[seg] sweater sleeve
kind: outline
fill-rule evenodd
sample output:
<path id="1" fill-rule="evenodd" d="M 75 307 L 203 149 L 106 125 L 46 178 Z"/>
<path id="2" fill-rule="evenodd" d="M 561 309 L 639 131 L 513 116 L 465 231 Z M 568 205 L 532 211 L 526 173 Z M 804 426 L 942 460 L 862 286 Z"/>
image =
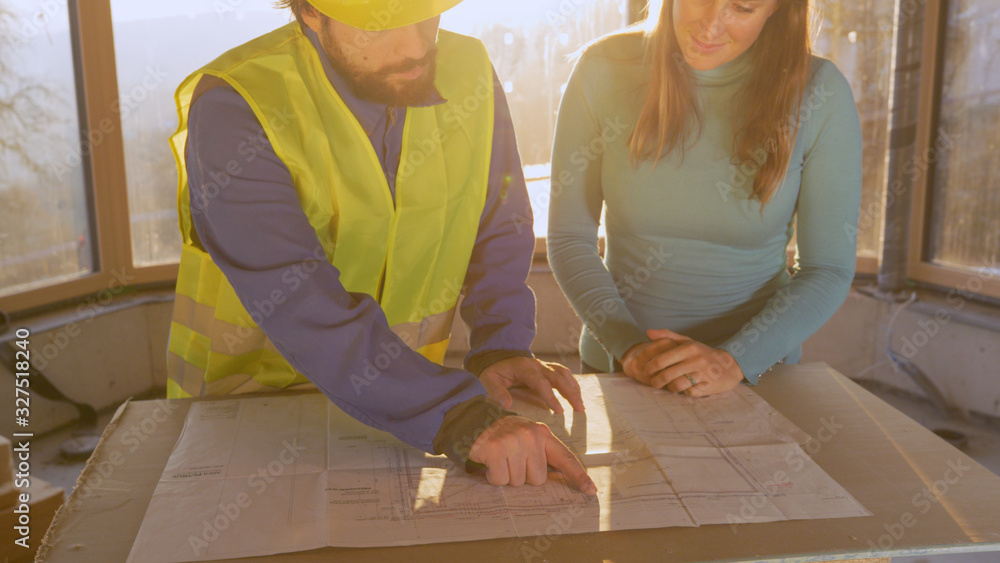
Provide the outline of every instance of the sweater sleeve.
<path id="1" fill-rule="evenodd" d="M 846 299 L 854 274 L 856 258 L 856 236 L 862 188 L 862 137 L 858 114 L 849 83 L 832 63 L 825 61 L 820 64 L 804 98 L 800 135 L 806 135 L 808 145 L 805 150 L 800 190 L 797 203 L 798 245 L 797 269 L 788 285 L 770 298 L 762 310 L 722 345 L 736 360 L 749 383 L 756 384 L 758 376 L 797 348 L 829 319 Z"/>
<path id="2" fill-rule="evenodd" d="M 506 413 L 482 398 L 486 391 L 472 373 L 435 364 L 406 346 L 390 329 L 383 311 L 370 295 L 348 292 L 340 282 L 338 269 L 324 259 L 320 243 L 299 202 L 288 169 L 274 151 L 247 102 L 229 87 L 208 89 L 191 107 L 187 149 L 187 166 L 198 241 L 218 265 L 245 306 L 269 300 L 274 291 L 283 290 L 283 300 L 261 321 L 261 327 L 285 358 L 345 412 L 368 425 L 387 431 L 405 442 L 428 452 L 454 454 L 458 445 L 469 443 L 491 422 Z"/>
<path id="3" fill-rule="evenodd" d="M 486 202 L 466 276 L 461 314 L 470 329 L 470 350 L 465 361 L 466 369 L 477 375 L 493 363 L 516 356 L 531 357 L 530 347 L 535 333 L 535 298 L 527 283 L 535 241 L 532 225 L 532 214 L 507 101 L 498 78 L 494 72 L 494 127 Z"/>
<path id="4" fill-rule="evenodd" d="M 605 349 L 619 361 L 631 345 L 649 340 L 627 308 L 612 277 L 598 253 L 598 229 L 604 201 L 601 182 L 602 154 L 598 151 L 589 151 L 590 146 L 601 146 L 606 121 L 602 122 L 597 112 L 599 105 L 593 85 L 601 79 L 586 52 L 574 69 L 559 107 L 552 157 L 551 185 L 547 242 L 549 261 L 557 281 L 586 328 Z"/>

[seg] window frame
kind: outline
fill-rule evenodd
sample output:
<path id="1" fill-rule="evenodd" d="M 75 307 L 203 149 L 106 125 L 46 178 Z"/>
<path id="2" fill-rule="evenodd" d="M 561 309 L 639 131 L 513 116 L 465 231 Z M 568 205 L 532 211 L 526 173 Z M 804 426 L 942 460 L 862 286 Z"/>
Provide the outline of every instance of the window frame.
<path id="1" fill-rule="evenodd" d="M 119 98 L 112 15 L 110 0 L 67 0 L 77 89 L 81 141 L 88 131 L 101 126 L 112 129 L 100 143 L 93 146 L 83 165 L 87 198 L 91 205 L 90 214 L 94 271 L 80 277 L 0 297 L 0 310 L 12 315 L 86 297 L 125 286 L 162 285 L 176 281 L 178 263 L 137 267 L 133 261 L 132 240 L 121 116 L 114 109 Z M 926 0 L 916 150 L 925 151 L 931 147 L 940 109 L 944 42 L 947 25 L 947 4 L 942 0 Z M 964 290 L 975 272 L 934 264 L 925 259 L 930 229 L 929 211 L 933 166 L 915 175 L 910 213 L 910 245 L 906 258 L 907 278 L 952 290 Z M 883 259 L 881 252 L 878 257 L 858 256 L 856 264 L 857 275 L 876 274 Z M 1000 299 L 1000 279 L 984 279 L 981 290 L 971 294 Z M 536 241 L 535 262 L 547 262 L 546 240 L 540 236 Z M 629 0 L 628 11 L 632 18 L 641 13 L 645 1 Z"/>
<path id="2" fill-rule="evenodd" d="M 926 258 L 929 252 L 932 222 L 930 217 L 932 193 L 936 167 L 932 164 L 918 171 L 914 178 L 910 215 L 909 247 L 906 259 L 907 277 L 917 282 L 921 282 L 948 289 L 950 296 L 956 293 L 1000 299 L 1000 276 L 993 275 L 989 280 L 971 270 L 935 264 Z M 943 84 L 944 59 L 948 19 L 947 2 L 940 0 L 927 0 L 925 6 L 917 129 L 916 154 L 927 154 L 934 142 L 934 134 L 939 125 Z M 978 277 L 982 281 L 982 288 L 974 292 L 968 292 L 969 281 Z"/>
<path id="3" fill-rule="evenodd" d="M 0 310 L 11 315 L 108 291 L 117 293 L 120 288 L 176 280 L 178 268 L 177 263 L 136 268 L 133 261 L 124 149 L 120 115 L 115 109 L 119 98 L 110 0 L 67 0 L 76 83 L 81 143 L 87 132 L 97 128 L 110 129 L 101 142 L 90 146 L 89 155 L 84 156 L 82 165 L 87 199 L 91 206 L 89 217 L 92 236 L 93 272 L 67 281 L 59 282 L 0 297 Z"/>

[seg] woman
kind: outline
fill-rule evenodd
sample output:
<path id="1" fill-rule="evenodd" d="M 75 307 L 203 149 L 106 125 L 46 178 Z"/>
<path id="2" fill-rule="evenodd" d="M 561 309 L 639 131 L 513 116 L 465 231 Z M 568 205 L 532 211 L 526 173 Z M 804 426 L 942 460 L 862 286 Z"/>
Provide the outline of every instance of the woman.
<path id="1" fill-rule="evenodd" d="M 760 375 L 776 363 L 798 361 L 803 341 L 825 323 L 845 300 L 854 272 L 857 222 L 861 190 L 861 136 L 858 116 L 849 84 L 831 62 L 811 55 L 808 30 L 809 0 L 665 0 L 652 30 L 629 30 L 603 38 L 586 49 L 570 78 L 561 104 L 554 146 L 548 241 L 550 263 L 564 292 L 586 325 L 579 346 L 586 371 L 619 371 L 644 383 L 697 397 L 724 392 L 744 381 L 755 385 Z M 786 249 L 797 217 L 798 271 L 789 276 Z M 603 263 L 597 252 L 597 234 L 602 208 L 606 206 L 606 253 Z"/>

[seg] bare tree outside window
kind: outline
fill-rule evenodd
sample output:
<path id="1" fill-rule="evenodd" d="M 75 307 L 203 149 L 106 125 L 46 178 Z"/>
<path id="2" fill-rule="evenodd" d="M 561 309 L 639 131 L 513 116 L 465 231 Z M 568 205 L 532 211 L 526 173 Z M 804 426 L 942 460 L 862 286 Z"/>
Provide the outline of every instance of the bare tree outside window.
<path id="1" fill-rule="evenodd" d="M 549 186 L 549 164 L 557 110 L 562 91 L 573 65 L 572 54 L 591 40 L 626 26 L 626 3 L 621 0 L 593 0 L 569 3 L 556 0 L 531 1 L 531 9 L 494 8 L 494 12 L 481 12 L 478 17 L 465 16 L 462 5 L 442 17 L 443 27 L 478 37 L 484 41 L 504 85 L 511 110 L 535 216 L 535 236 L 545 237 Z M 878 256 L 882 226 L 885 173 L 885 153 L 888 141 L 888 97 L 892 46 L 893 0 L 866 0 L 850 3 L 831 0 L 817 0 L 814 11 L 819 25 L 814 44 L 815 54 L 832 59 L 846 75 L 852 86 L 861 116 L 865 147 L 863 175 L 863 209 L 869 210 L 861 223 L 858 235 L 859 255 Z"/>
<path id="2" fill-rule="evenodd" d="M 24 2 L 0 1 L 0 197 L 0 296 L 86 275 L 93 271 L 92 227 L 82 167 L 89 146 L 81 141 L 66 1 Z M 111 0 L 129 199 L 133 252 L 137 266 L 175 262 L 181 246 L 176 223 L 176 170 L 166 141 L 177 125 L 172 92 L 187 74 L 227 49 L 290 21 L 288 11 L 276 10 L 271 0 L 208 3 L 201 0 L 177 0 L 169 4 Z M 954 145 L 931 162 L 932 186 L 927 261 L 952 267 L 993 270 L 1000 255 L 1000 68 L 1000 4 L 986 0 L 955 0 L 949 4 L 939 128 Z M 535 233 L 544 237 L 551 143 L 559 100 L 574 62 L 570 55 L 591 40 L 626 25 L 626 0 L 510 0 L 504 3 L 463 3 L 444 15 L 441 27 L 482 38 L 493 60 L 511 109 L 536 219 Z M 861 116 L 865 144 L 862 212 L 858 240 L 859 256 L 879 256 L 888 138 L 888 90 L 893 40 L 894 0 L 813 0 L 821 24 L 814 43 L 815 54 L 832 59 L 850 80 Z"/>
<path id="3" fill-rule="evenodd" d="M 179 259 L 181 247 L 177 213 L 177 177 L 174 159 L 167 141 L 177 128 L 177 114 L 173 93 L 185 77 L 224 52 L 252 38 L 289 23 L 290 12 L 275 8 L 273 0 L 208 1 L 202 0 L 177 0 L 167 3 L 153 3 L 135 0 L 112 0 L 111 5 L 119 89 L 119 103 L 125 152 L 133 257 L 136 266 L 176 263 Z"/>
<path id="4" fill-rule="evenodd" d="M 92 271 L 92 242 L 89 238 L 89 213 L 80 163 L 82 158 L 75 100 L 74 74 L 65 3 L 49 2 L 28 11 L 6 0 L 0 1 L 0 161 L 0 294 L 9 294 L 81 276 Z"/>
<path id="5" fill-rule="evenodd" d="M 861 121 L 864 146 L 863 161 L 863 186 L 861 212 L 858 235 L 858 252 L 860 256 L 877 257 L 880 251 L 883 226 L 889 120 L 889 90 L 892 59 L 894 15 L 894 0 L 862 0 L 847 2 L 836 0 L 817 0 L 814 5 L 820 24 L 814 43 L 814 54 L 832 60 L 845 75 L 851 84 Z"/>
<path id="6" fill-rule="evenodd" d="M 534 232 L 537 237 L 546 237 L 547 227 L 551 151 L 559 102 L 575 61 L 572 55 L 589 42 L 601 36 L 623 28 L 627 25 L 625 0 L 512 0 L 492 5 L 487 9 L 480 2 L 460 4 L 442 16 L 442 28 L 477 37 L 484 43 L 504 89 L 511 113 L 534 216 Z"/>
<path id="7" fill-rule="evenodd" d="M 948 6 L 941 98 L 940 117 L 932 148 L 922 165 L 935 167 L 932 177 L 929 256 L 923 257 L 934 263 L 992 275 L 1000 274 L 1000 119 L 1000 4 L 993 0 L 953 0 Z"/>

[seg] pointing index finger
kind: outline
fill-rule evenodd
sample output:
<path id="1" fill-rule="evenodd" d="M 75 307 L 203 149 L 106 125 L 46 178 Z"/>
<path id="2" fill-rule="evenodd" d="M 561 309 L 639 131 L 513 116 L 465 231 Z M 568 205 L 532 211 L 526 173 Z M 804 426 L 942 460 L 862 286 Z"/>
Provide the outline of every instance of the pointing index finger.
<path id="1" fill-rule="evenodd" d="M 571 484 L 586 495 L 596 495 L 597 487 L 579 460 L 558 438 L 550 434 L 547 438 L 545 445 L 545 451 L 548 465 L 563 473 Z"/>

